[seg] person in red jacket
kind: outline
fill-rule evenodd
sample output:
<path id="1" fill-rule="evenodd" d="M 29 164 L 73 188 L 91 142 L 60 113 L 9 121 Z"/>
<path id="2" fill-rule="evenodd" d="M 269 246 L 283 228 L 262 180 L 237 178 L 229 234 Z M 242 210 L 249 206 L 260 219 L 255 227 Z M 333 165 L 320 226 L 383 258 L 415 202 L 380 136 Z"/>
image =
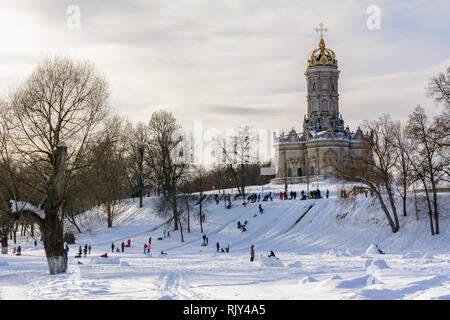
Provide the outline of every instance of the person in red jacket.
<path id="1" fill-rule="evenodd" d="M 124 251 L 125 244 L 123 241 L 121 245 L 122 251 L 123 253 Z"/>
<path id="2" fill-rule="evenodd" d="M 283 198 L 283 194 L 280 190 L 279 197 L 279 199 L 282 200 Z"/>
<path id="3" fill-rule="evenodd" d="M 129 248 L 131 244 L 131 240 L 129 238 L 127 242 L 128 246 Z"/>
<path id="4" fill-rule="evenodd" d="M 105 258 L 109 257 L 108 256 L 106 252 L 105 254 L 101 255 L 101 257 Z"/>

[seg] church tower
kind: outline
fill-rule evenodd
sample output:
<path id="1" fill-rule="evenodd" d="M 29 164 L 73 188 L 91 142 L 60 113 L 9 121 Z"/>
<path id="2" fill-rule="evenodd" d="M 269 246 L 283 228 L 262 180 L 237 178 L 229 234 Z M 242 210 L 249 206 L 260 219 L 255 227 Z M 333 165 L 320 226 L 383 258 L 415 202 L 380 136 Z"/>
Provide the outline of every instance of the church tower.
<path id="1" fill-rule="evenodd" d="M 330 49 L 326 47 L 323 37 L 323 32 L 328 30 L 323 28 L 323 24 L 320 24 L 321 29 L 315 29 L 320 32 L 321 38 L 317 49 L 313 50 L 309 57 L 305 74 L 307 83 L 307 112 L 304 119 L 304 131 L 322 131 L 324 130 L 343 131 L 343 121 L 340 115 L 339 110 L 338 77 L 339 78 L 338 62 L 335 53 Z"/>

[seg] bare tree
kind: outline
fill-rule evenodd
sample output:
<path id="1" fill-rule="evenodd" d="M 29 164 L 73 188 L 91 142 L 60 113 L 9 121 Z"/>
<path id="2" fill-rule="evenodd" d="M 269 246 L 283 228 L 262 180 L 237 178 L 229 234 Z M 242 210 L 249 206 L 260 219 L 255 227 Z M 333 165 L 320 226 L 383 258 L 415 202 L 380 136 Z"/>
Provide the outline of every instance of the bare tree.
<path id="1" fill-rule="evenodd" d="M 395 151 L 395 145 L 393 137 L 393 122 L 389 115 L 383 115 L 379 119 L 372 121 L 366 121 L 362 127 L 365 133 L 363 137 L 367 150 L 360 155 L 348 159 L 342 166 L 336 165 L 334 168 L 338 177 L 351 181 L 362 183 L 375 194 L 387 219 L 393 233 L 399 232 L 400 227 L 393 189 L 394 179 L 394 170 L 397 160 L 397 155 Z M 390 211 L 385 200 L 386 196 L 390 207 Z"/>
<path id="2" fill-rule="evenodd" d="M 157 181 L 161 183 L 164 190 L 164 198 L 171 203 L 171 207 L 173 215 L 174 226 L 174 230 L 178 230 L 179 224 L 179 217 L 177 207 L 177 190 L 178 184 L 181 180 L 185 171 L 185 165 L 182 148 L 183 135 L 178 135 L 180 127 L 171 113 L 163 110 L 160 110 L 153 113 L 149 122 L 149 153 L 148 160 Z"/>
<path id="3" fill-rule="evenodd" d="M 143 208 L 143 198 L 144 186 L 146 179 L 148 175 L 148 169 L 146 165 L 145 157 L 148 153 L 147 150 L 149 146 L 148 130 L 145 124 L 141 123 L 138 123 L 135 128 L 129 125 L 126 144 L 127 144 L 126 148 L 128 152 L 128 160 L 130 163 L 130 169 L 132 177 L 135 182 L 137 191 L 139 198 L 139 206 Z"/>
<path id="4" fill-rule="evenodd" d="M 129 188 L 125 155 L 125 148 L 122 140 L 123 124 L 122 120 L 117 117 L 113 117 L 106 120 L 102 134 L 94 147 L 91 160 L 92 166 L 91 175 L 92 181 L 95 186 L 94 193 L 99 203 L 105 207 L 107 219 L 108 228 L 112 228 L 115 215 L 116 206 L 121 199 L 128 195 Z"/>
<path id="5" fill-rule="evenodd" d="M 107 110 L 108 88 L 106 81 L 96 73 L 92 64 L 85 62 L 75 62 L 63 57 L 45 59 L 21 86 L 14 90 L 9 100 L 6 120 L 7 126 L 7 136 L 13 152 L 13 157 L 23 164 L 34 178 L 26 182 L 40 193 L 42 199 L 41 207 L 44 214 L 35 213 L 32 215 L 40 227 L 50 273 L 55 274 L 67 271 L 67 263 L 64 258 L 63 235 L 63 213 L 61 209 L 66 196 L 66 186 L 73 172 L 81 168 L 89 154 L 89 145 L 95 141 L 98 127 Z"/>
<path id="6" fill-rule="evenodd" d="M 255 138 L 253 131 L 249 126 L 242 126 L 237 129 L 234 135 L 227 137 L 217 137 L 216 140 L 217 146 L 219 150 L 218 154 L 222 157 L 223 161 L 229 169 L 235 182 L 239 194 L 242 196 L 244 205 L 246 198 L 245 189 L 249 182 L 248 173 L 250 164 L 255 162 L 256 160 L 254 144 Z"/>
<path id="7" fill-rule="evenodd" d="M 413 159 L 413 155 L 410 156 L 411 162 L 415 168 L 417 174 L 423 182 L 425 190 L 427 190 L 427 184 L 430 185 L 433 198 L 433 212 L 435 223 L 435 233 L 439 235 L 439 218 L 438 205 L 437 184 L 440 178 L 441 170 L 443 163 L 441 158 L 439 158 L 439 142 L 442 138 L 442 131 L 434 126 L 429 126 L 428 118 L 423 107 L 417 106 L 414 111 L 409 117 L 407 128 L 407 132 L 409 136 L 413 141 L 415 146 L 415 151 L 414 155 L 415 159 Z"/>
<path id="8" fill-rule="evenodd" d="M 393 132 L 394 145 L 395 143 L 393 150 L 396 154 L 397 161 L 395 164 L 395 170 L 394 177 L 397 190 L 399 194 L 402 199 L 403 205 L 403 216 L 407 216 L 406 204 L 408 188 L 415 182 L 415 177 L 412 172 L 412 168 L 411 163 L 408 158 L 408 154 L 411 154 L 414 148 L 414 145 L 412 140 L 408 138 L 407 134 L 404 127 L 399 121 L 393 123 L 392 134 Z"/>

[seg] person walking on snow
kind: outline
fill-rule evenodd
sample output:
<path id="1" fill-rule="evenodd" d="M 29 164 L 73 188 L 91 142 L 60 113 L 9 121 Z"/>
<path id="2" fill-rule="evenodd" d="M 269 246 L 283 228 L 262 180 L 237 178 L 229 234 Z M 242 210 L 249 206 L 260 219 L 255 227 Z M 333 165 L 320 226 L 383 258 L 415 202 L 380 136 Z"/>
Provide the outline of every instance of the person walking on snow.
<path id="1" fill-rule="evenodd" d="M 151 244 L 151 239 L 152 239 L 150 235 L 149 240 L 149 244 Z"/>
<path id="2" fill-rule="evenodd" d="M 143 254 L 145 255 L 147 250 L 147 244 L 144 244 Z"/>
<path id="3" fill-rule="evenodd" d="M 132 246 L 131 245 L 131 241 L 129 238 L 127 242 L 128 247 Z"/>
<path id="4" fill-rule="evenodd" d="M 376 243 L 376 247 L 379 253 L 381 254 L 385 254 L 385 252 L 384 252 L 379 248 L 377 244 Z"/>
<path id="5" fill-rule="evenodd" d="M 219 242 L 216 243 L 217 252 L 218 254 L 220 247 Z"/>
<path id="6" fill-rule="evenodd" d="M 163 237 L 166 238 L 166 229 L 164 229 L 163 232 Z"/>
<path id="7" fill-rule="evenodd" d="M 112 252 L 114 252 L 114 246 L 115 248 L 114 244 L 113 242 L 111 246 Z"/>
<path id="8" fill-rule="evenodd" d="M 149 243 L 147 246 L 147 253 L 150 253 L 151 246 Z"/>
<path id="9" fill-rule="evenodd" d="M 88 247 L 88 255 L 90 255 L 91 249 L 92 249 L 90 245 Z"/>
<path id="10" fill-rule="evenodd" d="M 122 252 L 124 252 L 125 243 L 123 241 L 121 244 Z"/>
<path id="11" fill-rule="evenodd" d="M 205 233 L 202 237 L 204 245 L 205 243 L 206 245 L 206 237 Z"/>
<path id="12" fill-rule="evenodd" d="M 250 250 L 250 262 L 253 262 L 254 260 L 254 254 L 255 256 L 254 250 L 254 246 L 252 243 Z"/>

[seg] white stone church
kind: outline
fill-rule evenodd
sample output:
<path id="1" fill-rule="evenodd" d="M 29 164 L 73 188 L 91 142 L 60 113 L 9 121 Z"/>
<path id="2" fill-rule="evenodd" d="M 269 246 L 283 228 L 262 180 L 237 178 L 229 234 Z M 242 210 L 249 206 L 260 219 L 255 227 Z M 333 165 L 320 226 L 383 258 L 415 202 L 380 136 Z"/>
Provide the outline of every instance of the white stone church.
<path id="1" fill-rule="evenodd" d="M 271 182 L 278 183 L 284 183 L 287 176 L 287 183 L 297 183 L 301 181 L 320 179 L 331 176 L 333 172 L 333 165 L 342 165 L 353 158 L 362 156 L 365 151 L 362 131 L 358 128 L 355 134 L 348 127 L 344 127 L 344 120 L 340 112 L 338 84 L 339 73 L 337 56 L 331 49 L 327 48 L 323 39 L 323 23 L 320 28 L 315 30 L 321 32 L 321 39 L 318 47 L 309 55 L 305 74 L 307 83 L 307 112 L 304 118 L 302 132 L 297 132 L 294 128 L 287 134 L 283 133 L 275 140 L 276 168 L 276 177 Z"/>

